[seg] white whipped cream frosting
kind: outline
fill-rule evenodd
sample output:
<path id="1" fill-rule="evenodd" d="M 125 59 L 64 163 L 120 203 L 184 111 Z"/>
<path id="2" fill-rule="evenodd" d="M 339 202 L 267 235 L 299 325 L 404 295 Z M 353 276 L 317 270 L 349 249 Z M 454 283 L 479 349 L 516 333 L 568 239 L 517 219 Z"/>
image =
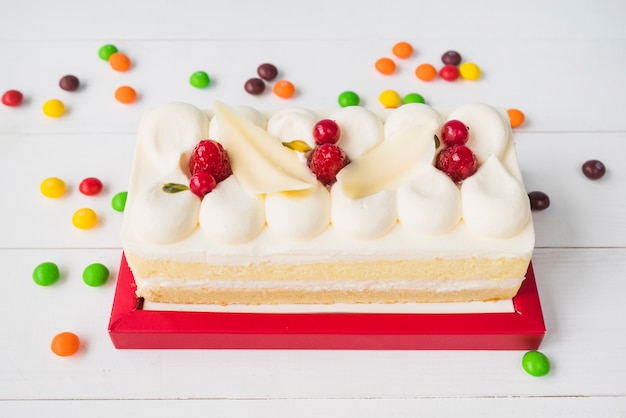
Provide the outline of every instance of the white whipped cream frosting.
<path id="1" fill-rule="evenodd" d="M 482 104 L 470 104 L 451 110 L 438 110 L 422 104 L 403 105 L 396 110 L 376 112 L 360 107 L 345 107 L 331 114 L 303 109 L 288 109 L 273 113 L 262 113 L 250 107 L 238 107 L 234 112 L 246 119 L 246 135 L 258 128 L 264 130 L 269 142 L 284 142 L 299 139 L 312 145 L 312 126 L 317 120 L 328 118 L 336 120 L 343 132 L 339 144 L 354 162 L 393 135 L 403 132 L 428 132 L 430 142 L 433 132 L 420 126 L 440 126 L 445 120 L 460 119 L 470 127 L 469 145 L 481 163 L 477 173 L 464 181 L 460 188 L 432 165 L 436 150 L 433 145 L 417 147 L 421 153 L 410 168 L 387 188 L 357 199 L 346 196 L 339 181 L 330 190 L 302 175 L 293 162 L 307 166 L 304 158 L 291 150 L 287 177 L 294 173 L 298 191 L 273 190 L 261 193 L 257 184 L 250 188 L 233 166 L 234 175 L 222 182 L 201 200 L 189 191 L 171 194 L 161 191 L 161 185 L 170 182 L 188 184 L 188 158 L 197 142 L 208 137 L 221 141 L 228 152 L 229 141 L 220 127 L 220 111 L 212 113 L 181 103 L 173 103 L 150 111 L 144 116 L 140 130 L 125 216 L 125 228 L 132 230 L 133 239 L 123 232 L 126 241 L 160 244 L 171 244 L 187 239 L 197 244 L 205 240 L 219 246 L 239 245 L 262 246 L 274 239 L 295 243 L 307 240 L 319 241 L 320 250 L 329 243 L 359 250 L 356 242 L 396 240 L 406 247 L 406 240 L 417 246 L 440 245 L 445 248 L 445 239 L 456 240 L 477 236 L 482 245 L 492 245 L 491 239 L 507 239 L 520 235 L 525 254 L 531 251 L 534 240 L 528 200 L 517 164 L 510 128 L 501 110 Z M 255 167 L 276 163 L 271 157 L 261 155 L 247 160 L 248 176 L 255 176 Z M 229 117 L 227 134 L 231 135 L 238 122 L 225 105 L 215 107 Z M 246 149 L 239 138 L 237 147 Z M 395 161 L 380 161 L 384 165 Z"/>

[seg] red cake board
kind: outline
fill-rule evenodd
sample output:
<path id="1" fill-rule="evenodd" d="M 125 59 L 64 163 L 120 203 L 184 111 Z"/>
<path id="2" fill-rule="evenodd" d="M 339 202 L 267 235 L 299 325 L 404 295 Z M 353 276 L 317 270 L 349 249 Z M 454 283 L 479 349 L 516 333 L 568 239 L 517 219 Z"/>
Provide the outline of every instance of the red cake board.
<path id="1" fill-rule="evenodd" d="M 451 313 L 447 314 L 401 313 L 254 313 L 155 311 L 142 309 L 142 300 L 135 295 L 136 284 L 123 254 L 121 263 L 109 326 L 109 333 L 114 346 L 119 349 L 349 349 L 388 350 L 530 350 L 538 348 L 545 334 L 545 327 L 532 266 L 531 264 L 517 296 L 513 300 L 514 312 L 498 313 Z"/>

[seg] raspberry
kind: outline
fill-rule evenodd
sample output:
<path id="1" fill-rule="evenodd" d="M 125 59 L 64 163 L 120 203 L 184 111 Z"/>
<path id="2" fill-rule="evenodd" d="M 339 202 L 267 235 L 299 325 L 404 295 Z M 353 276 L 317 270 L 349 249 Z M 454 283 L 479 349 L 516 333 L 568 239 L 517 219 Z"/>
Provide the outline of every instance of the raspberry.
<path id="1" fill-rule="evenodd" d="M 336 182 L 336 176 L 338 172 L 350 162 L 349 158 L 341 148 L 334 144 L 326 143 L 315 148 L 308 157 L 308 166 L 320 182 L 326 186 L 331 185 Z"/>
<path id="2" fill-rule="evenodd" d="M 216 186 L 216 180 L 212 175 L 207 172 L 201 171 L 203 172 L 198 172 L 191 177 L 189 186 L 189 190 L 201 198 L 206 194 L 212 191 Z"/>
<path id="3" fill-rule="evenodd" d="M 232 174 L 229 156 L 220 143 L 210 139 L 200 141 L 196 146 L 191 156 L 189 166 L 191 175 L 201 172 L 207 172 L 215 178 L 216 183 L 223 181 Z"/>
<path id="4" fill-rule="evenodd" d="M 436 167 L 447 175 L 456 183 L 460 183 L 465 179 L 474 174 L 478 168 L 478 161 L 472 151 L 466 145 L 454 145 L 441 151 L 437 158 Z"/>

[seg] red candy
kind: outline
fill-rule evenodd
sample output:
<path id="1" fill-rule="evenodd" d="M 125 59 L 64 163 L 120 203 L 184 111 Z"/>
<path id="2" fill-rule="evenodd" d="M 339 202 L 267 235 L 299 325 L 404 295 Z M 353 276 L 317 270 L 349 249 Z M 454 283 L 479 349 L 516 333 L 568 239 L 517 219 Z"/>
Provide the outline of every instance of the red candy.
<path id="1" fill-rule="evenodd" d="M 99 194 L 103 190 L 103 186 L 102 182 L 98 179 L 93 177 L 89 177 L 82 180 L 78 187 L 80 192 L 85 195 L 91 196 Z"/>
<path id="2" fill-rule="evenodd" d="M 19 106 L 22 102 L 23 98 L 23 94 L 19 91 L 15 90 L 8 90 L 2 95 L 2 99 L 1 99 L 3 104 L 10 107 L 14 107 Z"/>
<path id="3" fill-rule="evenodd" d="M 458 79 L 459 77 L 459 72 L 458 67 L 455 66 L 450 64 L 446 64 L 448 65 L 444 65 L 439 71 L 439 74 L 441 78 L 447 81 L 454 81 Z"/>

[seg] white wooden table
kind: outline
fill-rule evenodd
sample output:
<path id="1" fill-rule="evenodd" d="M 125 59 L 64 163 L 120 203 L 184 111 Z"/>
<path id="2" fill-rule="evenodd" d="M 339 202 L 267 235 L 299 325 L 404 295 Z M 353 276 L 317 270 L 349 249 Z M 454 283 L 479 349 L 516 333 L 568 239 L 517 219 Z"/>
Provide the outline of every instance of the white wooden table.
<path id="1" fill-rule="evenodd" d="M 299 2 L 287 1 L 190 1 L 163 2 L 110 0 L 106 2 L 6 0 L 0 3 L 0 93 L 15 88 L 25 93 L 25 103 L 16 109 L 0 105 L 0 267 L 0 416 L 108 417 L 113 416 L 203 416 L 294 417 L 507 416 L 626 417 L 626 315 L 623 302 L 626 292 L 626 82 L 626 3 L 615 1 L 436 2 L 367 0 Z M 335 109 L 337 95 L 344 90 L 356 90 L 366 106 L 378 107 L 377 94 L 390 87 L 402 94 L 419 91 L 434 106 L 452 106 L 475 100 L 524 110 L 528 120 L 516 133 L 520 163 L 528 190 L 543 190 L 552 198 L 549 210 L 534 213 L 537 237 L 534 264 L 548 332 L 540 350 L 552 360 L 552 373 L 539 379 L 522 371 L 520 351 L 451 351 L 115 350 L 106 332 L 120 255 L 119 231 L 122 215 L 109 208 L 112 195 L 126 188 L 139 116 L 146 108 L 177 99 L 208 108 L 215 99 L 269 109 L 293 106 Z M 418 63 L 430 62 L 439 67 L 441 53 L 452 48 L 481 66 L 484 78 L 476 82 L 419 82 L 412 73 Z M 268 93 L 256 98 L 244 92 L 242 85 L 266 60 L 278 66 L 281 76 L 294 82 L 299 93 L 287 102 Z M 410 41 L 418 53 L 398 63 L 398 72 L 389 78 L 376 73 L 372 63 L 400 40 Z M 111 42 L 130 56 L 135 65 L 128 73 L 117 73 L 96 55 L 100 46 Z M 80 352 L 69 358 L 56 357 L 49 348 L 52 337 L 62 331 L 76 332 L 84 342 Z M 45 260 L 59 264 L 62 275 L 57 285 L 37 287 L 31 279 L 32 269 Z M 82 282 L 83 267 L 96 261 L 106 264 L 113 274 L 105 286 L 91 289 Z M 86 205 L 100 214 L 100 225 L 92 231 L 79 231 L 71 225 L 71 213 Z M 69 193 L 59 201 L 45 198 L 38 191 L 40 181 L 54 175 L 67 182 Z M 599 182 L 583 177 L 580 167 L 587 159 L 601 159 L 609 170 Z M 103 194 L 86 198 L 76 190 L 81 179 L 95 175 L 106 184 Z M 113 90 L 124 83 L 137 88 L 141 99 L 130 106 L 114 101 Z M 70 110 L 55 121 L 43 115 L 41 105 L 49 98 L 62 99 Z M 76 93 L 61 91 L 57 82 L 65 73 L 77 75 L 84 86 Z M 205 69 L 214 81 L 201 91 L 188 85 L 190 73 Z"/>

